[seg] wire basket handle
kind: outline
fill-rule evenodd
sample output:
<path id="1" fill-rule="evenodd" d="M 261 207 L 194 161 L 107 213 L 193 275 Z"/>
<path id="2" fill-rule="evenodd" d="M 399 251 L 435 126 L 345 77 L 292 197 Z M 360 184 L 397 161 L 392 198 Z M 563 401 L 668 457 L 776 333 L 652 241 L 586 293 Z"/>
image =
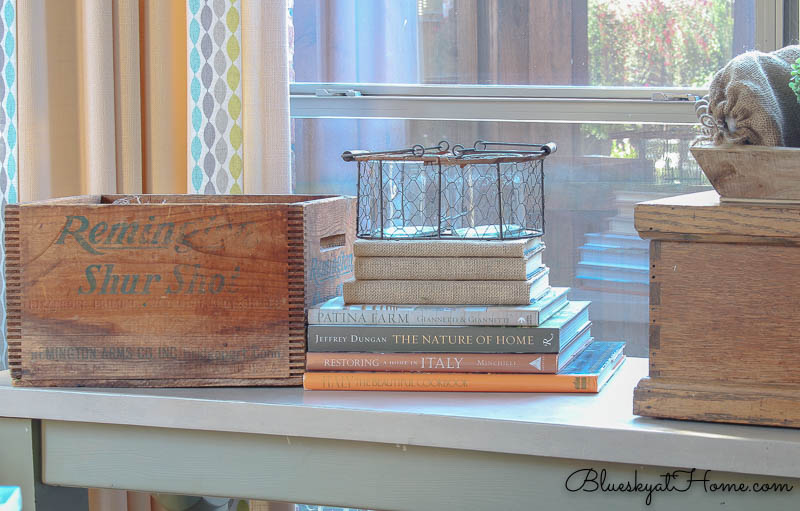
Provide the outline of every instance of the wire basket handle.
<path id="1" fill-rule="evenodd" d="M 520 143 L 496 142 L 489 142 L 482 140 L 477 140 L 474 144 L 472 148 L 466 148 L 460 144 L 453 147 L 453 155 L 458 158 L 469 155 L 505 154 L 528 155 L 541 155 L 545 156 L 557 151 L 557 144 L 553 142 L 542 144 Z M 514 147 L 537 148 L 533 150 L 512 150 L 490 149 L 489 146 L 508 147 Z"/>
<path id="2" fill-rule="evenodd" d="M 442 140 L 435 146 L 429 147 L 425 147 L 421 144 L 416 144 L 410 148 L 404 149 L 387 151 L 369 152 L 361 150 L 356 150 L 344 151 L 341 156 L 344 161 L 349 162 L 355 161 L 355 157 L 386 155 L 398 155 L 407 154 L 419 157 L 424 156 L 427 151 L 437 150 L 440 153 L 446 153 L 450 148 L 450 144 L 446 140 Z"/>

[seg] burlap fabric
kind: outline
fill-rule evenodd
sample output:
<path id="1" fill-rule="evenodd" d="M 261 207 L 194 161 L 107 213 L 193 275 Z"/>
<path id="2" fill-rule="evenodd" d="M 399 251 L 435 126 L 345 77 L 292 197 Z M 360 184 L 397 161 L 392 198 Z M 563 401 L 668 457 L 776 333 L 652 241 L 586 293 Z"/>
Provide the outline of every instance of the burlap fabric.
<path id="1" fill-rule="evenodd" d="M 358 280 L 528 280 L 528 260 L 520 257 L 357 257 L 354 260 L 354 276 Z"/>
<path id="2" fill-rule="evenodd" d="M 541 241 L 539 237 L 522 239 L 497 241 L 463 240 L 375 240 L 357 239 L 354 243 L 354 256 L 359 257 L 527 257 Z"/>
<path id="3" fill-rule="evenodd" d="M 722 69 L 716 73 L 709 88 L 708 112 L 714 119 L 717 128 L 711 136 L 715 145 L 726 143 L 800 147 L 800 106 L 794 93 L 789 86 L 791 75 L 791 66 L 800 56 L 800 46 L 789 46 L 771 53 L 749 52 L 735 57 Z"/>
<path id="4" fill-rule="evenodd" d="M 525 305 L 538 298 L 549 290 L 549 276 L 547 274 L 530 281 L 498 281 L 390 280 L 351 280 L 343 282 L 343 297 L 345 304 L 414 304 L 437 305 Z"/>

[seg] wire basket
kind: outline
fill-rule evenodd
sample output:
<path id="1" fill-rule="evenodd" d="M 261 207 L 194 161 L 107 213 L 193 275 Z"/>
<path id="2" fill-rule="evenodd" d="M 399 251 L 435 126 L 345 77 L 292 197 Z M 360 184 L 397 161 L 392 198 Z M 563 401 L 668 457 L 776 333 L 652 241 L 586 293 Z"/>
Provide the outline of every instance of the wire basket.
<path id="1" fill-rule="evenodd" d="M 359 238 L 389 240 L 430 239 L 505 240 L 536 237 L 544 234 L 544 159 L 556 150 L 556 143 L 531 144 L 477 141 L 471 149 L 456 144 L 451 150 L 446 140 L 433 147 L 414 146 L 407 149 L 379 152 L 347 151 L 341 155 L 345 161 L 354 161 L 358 163 L 357 234 Z"/>

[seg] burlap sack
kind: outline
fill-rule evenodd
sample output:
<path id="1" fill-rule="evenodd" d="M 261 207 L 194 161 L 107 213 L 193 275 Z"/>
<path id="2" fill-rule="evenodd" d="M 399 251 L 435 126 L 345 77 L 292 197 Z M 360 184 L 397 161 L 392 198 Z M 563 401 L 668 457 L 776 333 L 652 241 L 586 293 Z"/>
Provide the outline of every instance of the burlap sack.
<path id="1" fill-rule="evenodd" d="M 794 93 L 789 86 L 791 75 L 791 66 L 800 56 L 800 46 L 789 46 L 771 53 L 764 53 L 755 51 L 742 54 L 734 58 L 722 69 L 716 73 L 709 88 L 708 103 L 708 114 L 712 116 L 716 127 L 710 134 L 715 145 L 726 143 L 800 147 L 800 106 Z"/>

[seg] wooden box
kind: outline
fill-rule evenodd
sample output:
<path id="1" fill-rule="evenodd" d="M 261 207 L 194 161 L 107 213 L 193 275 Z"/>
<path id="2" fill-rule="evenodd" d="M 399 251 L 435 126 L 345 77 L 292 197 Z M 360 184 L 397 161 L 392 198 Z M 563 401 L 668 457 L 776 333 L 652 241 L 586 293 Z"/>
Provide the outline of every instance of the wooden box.
<path id="1" fill-rule="evenodd" d="M 351 197 L 282 195 L 238 196 L 170 195 L 115 196 L 113 195 L 73 197 L 6 206 L 5 231 L 9 360 L 12 379 L 15 385 L 44 386 L 189 386 L 300 385 L 305 367 L 305 308 L 340 293 L 342 281 L 352 276 L 352 246 L 355 224 L 355 199 Z"/>
<path id="2" fill-rule="evenodd" d="M 634 413 L 646 416 L 793 427 L 800 427 L 800 317 L 797 313 L 800 302 L 800 206 L 720 203 L 718 193 L 711 191 L 642 203 L 635 207 L 635 225 L 641 236 L 650 240 L 650 358 L 649 377 L 640 382 L 634 392 Z"/>
<path id="3" fill-rule="evenodd" d="M 698 144 L 692 147 L 691 151 L 709 181 L 724 201 L 780 201 L 800 203 L 800 180 L 797 175 L 800 155 L 800 148 L 727 144 L 718 146 Z"/>

